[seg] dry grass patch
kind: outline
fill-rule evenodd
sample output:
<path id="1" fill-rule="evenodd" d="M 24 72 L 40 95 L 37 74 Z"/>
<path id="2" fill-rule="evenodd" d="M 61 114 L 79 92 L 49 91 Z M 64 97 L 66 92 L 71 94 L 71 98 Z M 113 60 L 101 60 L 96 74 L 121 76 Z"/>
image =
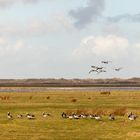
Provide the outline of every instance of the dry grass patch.
<path id="1" fill-rule="evenodd" d="M 129 132 L 128 131 L 127 136 L 132 137 L 140 137 L 140 132 Z"/>
<path id="2" fill-rule="evenodd" d="M 49 100 L 50 98 L 50 96 L 48 96 L 45 98 Z"/>
<path id="3" fill-rule="evenodd" d="M 127 112 L 127 108 L 126 107 L 123 107 L 115 109 L 112 113 L 117 116 L 125 116 L 125 115 Z"/>
<path id="4" fill-rule="evenodd" d="M 71 102 L 75 103 L 76 101 L 77 103 L 77 99 L 73 98 L 75 99 L 71 99 Z"/>
<path id="5" fill-rule="evenodd" d="M 109 91 L 104 91 L 99 93 L 102 95 L 110 95 L 112 93 Z"/>

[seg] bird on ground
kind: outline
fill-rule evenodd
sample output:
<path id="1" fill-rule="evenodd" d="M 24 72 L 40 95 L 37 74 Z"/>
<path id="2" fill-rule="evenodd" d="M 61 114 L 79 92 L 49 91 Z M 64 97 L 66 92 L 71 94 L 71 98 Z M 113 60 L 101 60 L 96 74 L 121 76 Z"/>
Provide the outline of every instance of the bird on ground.
<path id="1" fill-rule="evenodd" d="M 80 119 L 79 115 L 75 114 L 73 116 L 74 119 Z"/>
<path id="2" fill-rule="evenodd" d="M 74 116 L 72 115 L 68 115 L 69 120 L 70 119 L 74 119 Z"/>
<path id="3" fill-rule="evenodd" d="M 21 114 L 17 114 L 17 118 L 22 118 L 24 116 Z"/>
<path id="4" fill-rule="evenodd" d="M 96 117 L 92 114 L 90 114 L 89 113 L 88 118 L 92 119 Z"/>
<path id="5" fill-rule="evenodd" d="M 11 119 L 13 119 L 13 117 L 9 111 L 7 114 L 7 118 L 10 120 Z"/>
<path id="6" fill-rule="evenodd" d="M 27 113 L 26 115 L 27 119 L 35 119 L 35 115 Z"/>
<path id="7" fill-rule="evenodd" d="M 45 112 L 42 113 L 44 114 L 42 114 L 44 118 L 51 116 L 49 113 Z"/>
<path id="8" fill-rule="evenodd" d="M 79 115 L 81 116 L 79 117 L 84 119 L 87 118 L 87 115 L 83 113 L 84 114 Z"/>
<path id="9" fill-rule="evenodd" d="M 112 114 L 109 115 L 109 120 L 115 120 L 115 116 Z"/>
<path id="10" fill-rule="evenodd" d="M 67 114 L 63 112 L 62 115 L 61 113 L 62 118 L 67 118 Z"/>
<path id="11" fill-rule="evenodd" d="M 94 120 L 101 120 L 102 117 L 98 115 L 95 114 L 94 118 L 96 119 Z"/>
<path id="12" fill-rule="evenodd" d="M 137 116 L 135 115 L 131 112 L 132 113 L 128 114 L 128 119 L 132 121 L 135 120 L 136 120 Z"/>

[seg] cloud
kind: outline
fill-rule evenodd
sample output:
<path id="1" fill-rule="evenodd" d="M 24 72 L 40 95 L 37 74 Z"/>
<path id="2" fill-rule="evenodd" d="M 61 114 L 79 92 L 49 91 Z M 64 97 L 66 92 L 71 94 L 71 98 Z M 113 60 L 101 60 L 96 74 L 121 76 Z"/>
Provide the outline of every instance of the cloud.
<path id="1" fill-rule="evenodd" d="M 44 46 L 35 46 L 34 44 L 34 46 L 30 44 L 28 44 L 24 41 L 23 40 L 19 40 L 15 41 L 4 38 L 1 37 L 0 40 L 0 57 L 2 57 L 9 56 L 7 57 L 13 56 L 17 57 L 17 56 L 21 57 L 22 56 L 27 59 L 28 58 L 24 56 L 28 56 L 26 55 L 29 54 L 29 58 L 31 56 L 37 55 L 35 54 L 40 54 L 39 58 L 41 55 L 42 57 L 42 53 L 43 55 L 45 51 L 45 54 L 48 49 L 48 47 Z"/>
<path id="2" fill-rule="evenodd" d="M 139 56 L 140 48 L 140 41 L 136 42 L 132 42 L 127 38 L 122 36 L 112 35 L 109 35 L 105 36 L 88 36 L 81 40 L 81 46 L 77 48 L 73 51 L 72 58 L 72 62 L 77 64 L 79 68 L 80 69 L 76 68 L 79 70 L 78 72 L 82 70 L 85 72 L 87 72 L 87 76 L 89 76 L 89 78 L 104 78 L 121 77 L 125 78 L 132 77 L 138 77 L 140 76 L 139 72 L 140 62 L 139 63 L 140 55 Z M 89 75 L 88 72 L 90 71 L 90 67 L 91 65 L 104 66 L 107 71 L 106 73 L 97 74 L 95 73 Z M 101 63 L 102 60 L 108 60 L 112 62 L 108 65 L 106 65 L 106 66 Z M 118 67 L 123 67 L 122 71 L 119 72 L 115 72 L 113 69 Z M 83 75 L 85 74 L 84 72 Z"/>
<path id="3" fill-rule="evenodd" d="M 103 17 L 102 15 L 104 11 L 105 7 L 105 0 L 88 0 L 88 2 L 86 6 L 84 7 L 80 7 L 80 8 L 69 11 L 69 15 L 73 18 L 74 18 L 75 22 L 74 20 L 74 26 L 79 29 L 81 29 L 85 27 L 91 23 L 92 23 L 98 20 L 99 19 L 100 19 L 104 22 L 106 23 L 107 22 L 118 22 L 122 21 L 129 22 L 127 21 L 132 22 L 140 22 L 140 13 L 135 14 L 133 15 L 128 13 L 115 16 L 109 17 Z"/>
<path id="4" fill-rule="evenodd" d="M 0 56 L 1 64 L 0 62 L 1 71 L 0 73 L 1 77 L 5 78 L 9 78 L 34 77 L 38 76 L 38 77 L 46 73 L 46 66 L 48 59 L 48 46 L 44 44 L 45 45 L 37 45 L 30 43 L 28 43 L 22 39 L 20 40 L 15 41 L 4 38 L 0 38 Z"/>
<path id="5" fill-rule="evenodd" d="M 118 15 L 113 17 L 109 17 L 105 18 L 108 20 L 106 21 L 112 22 L 116 22 L 125 21 L 136 22 L 140 22 L 140 13 L 132 15 L 130 14 L 126 14 Z"/>
<path id="6" fill-rule="evenodd" d="M 19 51 L 24 48 L 24 45 L 22 41 L 20 40 L 19 40 L 14 43 L 9 40 L 6 39 L 1 37 L 0 40 L 0 58 L 2 56 L 14 54 L 18 52 Z"/>
<path id="7" fill-rule="evenodd" d="M 19 23 L 9 24 L 11 23 L 5 24 L 0 24 L 0 36 L 11 37 L 30 37 L 46 35 L 50 33 L 61 32 L 66 31 L 71 31 L 75 30 L 75 29 L 70 21 L 65 15 L 61 14 L 56 14 L 58 15 L 53 15 L 52 18 L 49 19 L 44 21 L 45 20 L 34 20 L 26 21 L 26 23 L 24 24 Z"/>
<path id="8" fill-rule="evenodd" d="M 120 57 L 123 56 L 127 55 L 129 53 L 128 51 L 131 45 L 127 38 L 115 35 L 109 35 L 105 36 L 96 36 L 98 37 L 90 36 L 85 38 L 81 41 L 81 45 L 80 47 L 75 49 L 72 54 L 74 58 L 83 59 L 85 59 L 89 57 L 94 57 L 111 58 L 115 58 L 115 59 Z M 135 44 L 132 45 L 135 47 Z"/>
<path id="9" fill-rule="evenodd" d="M 37 35 L 42 35 L 42 34 L 44 35 L 50 33 L 62 31 L 67 31 L 74 30 L 74 28 L 72 24 L 67 17 L 62 14 L 56 14 L 58 15 L 53 15 L 52 18 L 47 21 L 38 21 L 36 20 L 31 22 L 27 25 L 25 31 L 28 33 L 26 34 Z"/>
<path id="10" fill-rule="evenodd" d="M 101 16 L 103 11 L 104 11 L 105 3 L 105 1 L 103 0 L 89 0 L 87 4 L 87 6 L 79 8 L 76 10 L 71 10 L 69 13 L 69 15 L 75 19 L 76 20 L 74 24 L 77 28 L 82 28 L 94 21 L 95 21 Z"/>
<path id="11" fill-rule="evenodd" d="M 86 65 L 87 71 L 91 68 L 87 66 L 94 65 L 100 66 L 102 65 L 100 62 L 100 61 L 105 60 L 109 60 L 113 63 L 110 63 L 106 68 L 108 72 L 105 74 L 103 74 L 103 77 L 112 77 L 117 76 L 128 77 L 139 76 L 139 72 L 140 62 L 137 60 L 140 60 L 140 54 L 139 56 L 140 48 L 140 41 L 136 42 L 132 42 L 127 38 L 122 36 L 116 35 L 112 34 L 114 35 L 98 36 L 90 36 L 86 37 L 83 39 L 81 41 L 80 47 L 77 48 L 73 50 L 72 55 L 72 59 L 73 63 L 78 63 L 76 64 L 80 65 L 80 69 L 84 69 Z M 123 71 L 119 73 L 116 75 L 115 71 L 111 70 L 116 67 L 123 67 Z M 85 64 L 84 66 L 80 63 L 84 63 Z"/>
<path id="12" fill-rule="evenodd" d="M 5 7 L 10 6 L 17 3 L 25 3 L 23 4 L 30 3 L 36 3 L 40 1 L 43 1 L 41 0 L 0 0 L 0 7 Z"/>

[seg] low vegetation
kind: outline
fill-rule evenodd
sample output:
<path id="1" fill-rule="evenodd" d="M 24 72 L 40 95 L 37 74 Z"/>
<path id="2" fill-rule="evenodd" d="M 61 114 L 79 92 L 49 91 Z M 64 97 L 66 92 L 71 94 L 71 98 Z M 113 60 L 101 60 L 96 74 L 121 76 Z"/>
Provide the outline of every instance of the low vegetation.
<path id="1" fill-rule="evenodd" d="M 110 95 L 112 93 L 109 91 L 102 91 L 104 92 L 100 92 L 100 94 L 105 95 Z"/>
<path id="2" fill-rule="evenodd" d="M 68 140 L 129 140 L 140 140 L 140 131 L 139 133 L 140 125 L 140 118 L 138 118 L 134 121 L 130 121 L 127 117 L 127 113 L 132 112 L 139 116 L 140 116 L 140 91 L 111 91 L 111 94 L 108 96 L 99 92 L 85 91 L 49 91 L 45 92 L 14 92 L 0 93 L 0 139 L 5 140 Z M 77 114 L 85 113 L 86 114 L 97 114 L 102 116 L 102 120 L 98 121 L 94 119 L 80 119 L 76 120 L 74 119 L 63 119 L 61 116 L 62 111 L 68 114 L 76 113 Z M 35 114 L 35 120 L 29 120 L 24 116 L 28 113 Z M 112 121 L 108 121 L 108 115 L 111 113 L 115 115 L 116 120 Z M 47 118 L 43 118 L 42 115 L 43 112 L 47 112 L 51 114 L 51 116 Z M 13 116 L 12 120 L 7 120 L 7 112 L 10 112 Z M 17 118 L 16 115 L 18 114 L 22 114 L 24 118 Z"/>

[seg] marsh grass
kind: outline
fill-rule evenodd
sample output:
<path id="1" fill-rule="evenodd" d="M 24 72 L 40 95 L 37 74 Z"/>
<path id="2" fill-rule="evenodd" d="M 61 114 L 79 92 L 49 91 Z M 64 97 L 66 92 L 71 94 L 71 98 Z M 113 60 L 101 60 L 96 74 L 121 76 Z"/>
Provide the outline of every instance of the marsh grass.
<path id="1" fill-rule="evenodd" d="M 6 93 L 0 93 L 0 97 L 10 97 L 7 99 L 0 99 L 0 139 L 3 140 L 140 140 L 140 134 L 139 132 L 140 128 L 140 117 L 135 121 L 129 121 L 126 114 L 131 111 L 140 116 L 140 91 L 128 91 L 124 92 L 120 91 L 114 91 L 108 96 L 101 95 L 100 92 L 96 92 L 68 91 L 54 91 L 47 92 L 34 92 L 24 93 L 20 92 Z M 97 121 L 93 119 L 82 119 L 76 120 L 62 119 L 61 114 L 63 111 L 69 114 L 75 112 L 78 114 L 85 113 L 89 114 L 92 113 L 102 115 L 102 121 Z M 36 118 L 35 120 L 28 120 L 25 116 L 26 113 L 30 113 L 35 114 Z M 109 113 L 114 113 L 116 117 L 116 121 L 109 121 L 108 118 Z M 12 114 L 14 119 L 12 120 L 8 120 L 6 115 L 9 110 Z M 43 112 L 47 112 L 51 114 L 51 117 L 47 118 L 43 118 L 42 115 Z M 22 119 L 15 118 L 18 113 L 24 116 Z M 76 102 L 71 102 L 72 99 L 76 99 Z M 52 97 L 48 99 L 47 97 Z M 90 96 L 90 100 L 88 99 Z"/>

